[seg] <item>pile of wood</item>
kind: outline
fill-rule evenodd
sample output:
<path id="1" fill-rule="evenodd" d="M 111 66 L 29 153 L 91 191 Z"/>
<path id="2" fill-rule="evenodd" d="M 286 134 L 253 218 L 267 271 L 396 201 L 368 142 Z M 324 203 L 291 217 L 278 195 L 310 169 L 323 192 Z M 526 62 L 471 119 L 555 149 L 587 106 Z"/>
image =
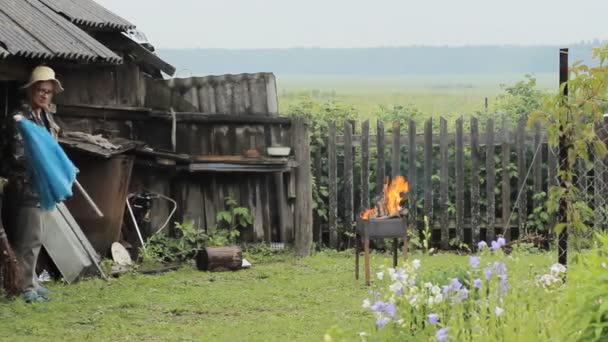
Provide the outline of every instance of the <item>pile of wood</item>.
<path id="1" fill-rule="evenodd" d="M 403 177 L 399 176 L 390 182 L 388 177 L 383 188 L 383 193 L 376 198 L 374 207 L 361 213 L 361 217 L 364 219 L 386 219 L 406 216 L 408 214 L 408 210 L 405 205 L 406 197 L 405 195 L 409 189 L 407 181 Z"/>

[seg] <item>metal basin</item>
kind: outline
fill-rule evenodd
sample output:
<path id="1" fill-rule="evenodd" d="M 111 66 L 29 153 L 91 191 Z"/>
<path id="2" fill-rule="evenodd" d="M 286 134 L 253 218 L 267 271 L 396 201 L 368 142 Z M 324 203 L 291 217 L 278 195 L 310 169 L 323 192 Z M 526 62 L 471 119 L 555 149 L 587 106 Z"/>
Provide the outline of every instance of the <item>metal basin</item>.
<path id="1" fill-rule="evenodd" d="M 366 229 L 369 238 L 392 238 L 405 236 L 407 223 L 405 217 L 384 219 L 371 219 L 367 220 L 357 216 L 356 233 L 364 237 L 366 234 Z"/>

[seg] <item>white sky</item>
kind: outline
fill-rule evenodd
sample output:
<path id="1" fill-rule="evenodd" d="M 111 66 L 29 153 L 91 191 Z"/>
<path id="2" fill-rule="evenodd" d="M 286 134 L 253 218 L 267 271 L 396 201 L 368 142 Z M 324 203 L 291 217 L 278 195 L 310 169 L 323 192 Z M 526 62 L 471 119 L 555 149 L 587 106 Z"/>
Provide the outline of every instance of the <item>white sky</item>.
<path id="1" fill-rule="evenodd" d="M 297 0 L 173 0 L 169 1 L 151 0 L 95 0 L 100 4 L 131 22 L 144 32 L 157 48 L 277 48 L 300 47 L 366 47 L 422 45 L 543 44 L 559 44 L 572 43 L 595 38 L 608 39 L 608 0 Z"/>

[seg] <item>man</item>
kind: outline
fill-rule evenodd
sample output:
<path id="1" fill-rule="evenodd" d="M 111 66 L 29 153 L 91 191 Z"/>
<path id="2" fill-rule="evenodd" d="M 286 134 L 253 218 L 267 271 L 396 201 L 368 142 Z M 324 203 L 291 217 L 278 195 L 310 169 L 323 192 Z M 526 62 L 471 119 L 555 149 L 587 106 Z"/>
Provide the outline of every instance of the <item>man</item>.
<path id="1" fill-rule="evenodd" d="M 28 178 L 28 166 L 24 154 L 23 140 L 16 127 L 14 120 L 25 118 L 47 129 L 56 139 L 60 129 L 52 116 L 56 109 L 52 103 L 53 96 L 63 90 L 61 84 L 55 77 L 55 73 L 51 68 L 44 66 L 38 66 L 33 70 L 29 81 L 23 88 L 26 93 L 27 102 L 8 120 L 12 121 L 8 125 L 11 139 L 8 143 L 12 161 L 9 173 L 9 180 L 17 197 L 17 224 L 14 230 L 14 242 L 16 253 L 22 264 L 24 275 L 24 284 L 23 295 L 26 302 L 35 302 L 48 301 L 49 290 L 39 284 L 36 272 L 36 266 L 48 213 L 42 211 L 39 204 L 39 198 Z"/>

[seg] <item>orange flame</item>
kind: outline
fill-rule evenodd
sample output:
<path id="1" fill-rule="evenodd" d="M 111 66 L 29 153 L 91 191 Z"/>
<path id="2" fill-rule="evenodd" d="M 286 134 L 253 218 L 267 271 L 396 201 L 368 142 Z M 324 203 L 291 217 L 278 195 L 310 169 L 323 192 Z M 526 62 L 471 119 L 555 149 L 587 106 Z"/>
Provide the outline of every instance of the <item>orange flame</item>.
<path id="1" fill-rule="evenodd" d="M 409 185 L 403 176 L 397 176 L 391 181 L 387 178 L 386 182 L 383 188 L 384 203 L 386 204 L 389 215 L 393 215 L 398 213 L 402 208 L 400 204 L 402 200 L 401 194 L 409 192 Z M 361 218 L 368 219 L 373 216 L 377 215 L 375 207 L 364 211 L 360 214 Z"/>

